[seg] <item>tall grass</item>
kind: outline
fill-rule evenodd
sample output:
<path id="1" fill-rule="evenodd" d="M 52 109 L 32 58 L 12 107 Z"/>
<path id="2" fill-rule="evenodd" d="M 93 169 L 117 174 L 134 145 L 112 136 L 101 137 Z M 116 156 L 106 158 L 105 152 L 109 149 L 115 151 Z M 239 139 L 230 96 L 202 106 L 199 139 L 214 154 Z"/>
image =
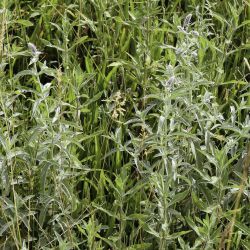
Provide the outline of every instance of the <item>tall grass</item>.
<path id="1" fill-rule="evenodd" d="M 213 0 L 193 1 L 175 0 L 171 1 L 149 0 L 138 1 L 130 0 L 42 0 L 38 1 L 14 0 L 1 0 L 0 5 L 0 249 L 125 249 L 129 250 L 150 249 L 250 249 L 249 167 L 250 163 L 249 138 L 250 123 L 249 112 L 250 105 L 249 84 L 249 3 L 244 0 L 217 1 Z"/>

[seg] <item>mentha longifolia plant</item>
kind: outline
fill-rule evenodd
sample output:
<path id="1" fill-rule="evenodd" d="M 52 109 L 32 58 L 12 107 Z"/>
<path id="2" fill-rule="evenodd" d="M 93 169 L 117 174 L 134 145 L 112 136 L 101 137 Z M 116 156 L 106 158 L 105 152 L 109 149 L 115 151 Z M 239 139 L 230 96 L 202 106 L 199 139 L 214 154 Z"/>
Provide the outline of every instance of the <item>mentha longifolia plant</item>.
<path id="1" fill-rule="evenodd" d="M 249 31 L 248 27 L 249 7 L 246 1 L 192 1 L 76 0 L 33 1 L 28 4 L 23 0 L 2 0 L 0 4 L 0 249 L 138 249 L 249 249 L 250 240 L 249 223 L 249 127 L 249 63 L 247 55 Z"/>

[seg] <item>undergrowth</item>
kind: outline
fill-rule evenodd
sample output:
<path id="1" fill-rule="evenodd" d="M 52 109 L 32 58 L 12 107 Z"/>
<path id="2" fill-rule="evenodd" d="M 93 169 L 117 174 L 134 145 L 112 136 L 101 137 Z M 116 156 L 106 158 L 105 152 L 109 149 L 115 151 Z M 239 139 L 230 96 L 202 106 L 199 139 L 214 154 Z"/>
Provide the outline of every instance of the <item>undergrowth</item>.
<path id="1" fill-rule="evenodd" d="M 247 0 L 171 0 L 75 0 L 0 0 L 0 249 L 118 249 L 136 250 L 143 249 L 250 249 L 250 180 L 249 176 L 250 154 L 249 140 L 250 136 L 249 33 L 250 6 Z"/>

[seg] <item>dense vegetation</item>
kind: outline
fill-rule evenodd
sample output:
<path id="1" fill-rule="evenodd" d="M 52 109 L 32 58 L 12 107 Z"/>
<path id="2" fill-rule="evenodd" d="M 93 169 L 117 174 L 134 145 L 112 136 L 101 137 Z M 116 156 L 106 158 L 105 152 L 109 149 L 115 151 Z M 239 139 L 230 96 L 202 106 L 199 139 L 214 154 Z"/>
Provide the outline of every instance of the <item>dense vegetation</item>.
<path id="1" fill-rule="evenodd" d="M 250 249 L 250 151 L 248 143 L 250 137 L 249 30 L 250 4 L 246 0 L 76 0 L 0 0 L 0 249 L 92 249 L 125 249 L 130 250 L 157 249 Z"/>

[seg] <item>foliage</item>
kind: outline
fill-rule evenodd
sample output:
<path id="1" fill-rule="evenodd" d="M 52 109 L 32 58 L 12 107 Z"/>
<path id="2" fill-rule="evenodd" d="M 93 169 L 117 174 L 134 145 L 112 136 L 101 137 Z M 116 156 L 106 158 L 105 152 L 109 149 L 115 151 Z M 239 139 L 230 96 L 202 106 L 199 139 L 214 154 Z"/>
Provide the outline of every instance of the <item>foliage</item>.
<path id="1" fill-rule="evenodd" d="M 250 181 L 249 177 L 250 151 L 248 143 L 250 137 L 249 33 L 250 6 L 246 0 L 217 1 L 213 0 L 174 0 L 170 1 L 156 0 L 39 0 L 1 0 L 0 5 L 0 222 L 0 249 L 125 249 L 129 250 L 150 249 L 250 249 L 250 243 Z"/>

